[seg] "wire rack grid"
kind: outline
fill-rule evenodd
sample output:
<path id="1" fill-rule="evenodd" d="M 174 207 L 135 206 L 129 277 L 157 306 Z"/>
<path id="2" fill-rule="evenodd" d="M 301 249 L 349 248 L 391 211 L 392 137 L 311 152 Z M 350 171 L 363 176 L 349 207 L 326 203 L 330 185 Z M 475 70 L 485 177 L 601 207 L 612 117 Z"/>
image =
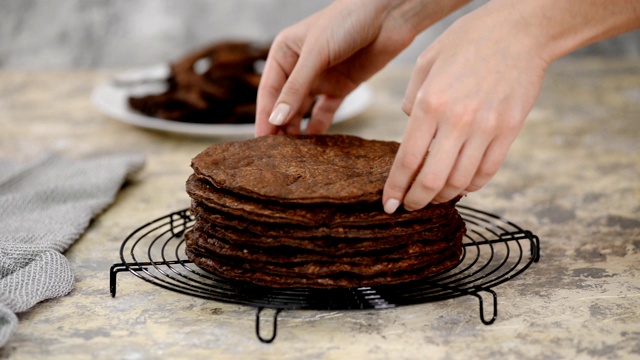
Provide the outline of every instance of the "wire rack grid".
<path id="1" fill-rule="evenodd" d="M 467 226 L 467 231 L 463 240 L 463 253 L 458 266 L 445 272 L 414 281 L 392 285 L 330 289 L 299 288 L 287 289 L 265 287 L 246 282 L 223 278 L 195 266 L 185 255 L 183 234 L 193 226 L 194 220 L 188 209 L 175 212 L 146 223 L 130 234 L 123 242 L 120 249 L 120 263 L 113 264 L 110 270 L 110 293 L 116 297 L 116 273 L 127 271 L 145 281 L 165 289 L 201 298 L 256 307 L 256 334 L 259 340 L 268 344 L 276 338 L 278 314 L 284 310 L 337 310 L 382 309 L 444 300 L 464 296 L 472 296 L 478 299 L 480 319 L 486 325 L 492 324 L 497 318 L 498 305 L 497 294 L 492 288 L 521 274 L 540 258 L 540 241 L 536 235 L 497 215 L 458 204 L 457 207 Z M 274 310 L 271 335 L 265 337 L 260 334 L 261 312 L 266 308 Z M 490 306 L 485 306 L 485 301 L 490 301 Z"/>

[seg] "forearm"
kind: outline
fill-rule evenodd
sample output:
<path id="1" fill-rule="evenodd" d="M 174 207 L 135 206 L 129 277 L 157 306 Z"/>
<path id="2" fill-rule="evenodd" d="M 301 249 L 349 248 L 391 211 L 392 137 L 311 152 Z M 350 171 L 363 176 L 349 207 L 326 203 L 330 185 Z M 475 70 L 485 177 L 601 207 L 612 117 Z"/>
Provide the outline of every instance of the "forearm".
<path id="1" fill-rule="evenodd" d="M 368 28 L 378 32 L 387 30 L 392 31 L 403 46 L 408 46 L 416 36 L 437 22 L 472 0 L 337 0 L 328 7 L 334 11 L 346 13 L 356 11 L 361 15 L 364 9 L 368 14 Z"/>
<path id="2" fill-rule="evenodd" d="M 544 0 L 526 1 L 516 0 L 494 0 L 486 5 L 516 14 L 521 26 L 529 28 L 530 33 L 537 37 L 537 45 L 541 52 L 541 56 L 549 62 L 553 61 L 566 55 L 581 47 L 636 29 L 640 28 L 640 1 L 634 0 Z"/>
<path id="3" fill-rule="evenodd" d="M 472 0 L 396 0 L 389 14 L 397 21 L 405 25 L 414 37 L 429 27 L 471 1 Z"/>

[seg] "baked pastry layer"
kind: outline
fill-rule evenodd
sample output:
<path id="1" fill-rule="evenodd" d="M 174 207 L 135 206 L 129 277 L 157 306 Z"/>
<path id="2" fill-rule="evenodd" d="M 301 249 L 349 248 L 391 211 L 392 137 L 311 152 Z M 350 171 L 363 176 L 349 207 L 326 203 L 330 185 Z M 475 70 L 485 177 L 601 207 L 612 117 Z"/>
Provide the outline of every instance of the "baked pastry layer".
<path id="1" fill-rule="evenodd" d="M 198 266 L 222 277 L 273 287 L 349 287 L 394 284 L 420 279 L 457 266 L 462 254 L 462 239 L 466 230 L 464 222 L 454 207 L 459 198 L 440 204 L 431 204 L 420 210 L 408 212 L 401 209 L 393 214 L 385 214 L 381 202 L 382 189 L 399 144 L 390 142 L 368 140 L 346 135 L 306 135 L 294 136 L 274 135 L 243 141 L 212 145 L 192 159 L 193 174 L 187 180 L 186 189 L 192 200 L 191 211 L 195 218 L 195 226 L 185 234 L 186 255 Z"/>

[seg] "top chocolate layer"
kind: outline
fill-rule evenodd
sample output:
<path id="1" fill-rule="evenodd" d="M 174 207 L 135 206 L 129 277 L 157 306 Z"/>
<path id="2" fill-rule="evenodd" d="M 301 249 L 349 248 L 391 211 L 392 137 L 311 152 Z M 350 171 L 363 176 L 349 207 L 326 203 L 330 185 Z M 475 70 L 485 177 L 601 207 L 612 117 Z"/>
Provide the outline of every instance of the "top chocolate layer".
<path id="1" fill-rule="evenodd" d="M 308 204 L 317 203 L 334 203 L 351 204 L 364 202 L 369 203 L 381 201 L 382 190 L 398 148 L 398 143 L 364 139 L 346 135 L 272 135 L 239 142 L 231 142 L 213 145 L 194 157 L 191 165 L 195 173 L 204 178 L 217 187 L 258 199 Z"/>

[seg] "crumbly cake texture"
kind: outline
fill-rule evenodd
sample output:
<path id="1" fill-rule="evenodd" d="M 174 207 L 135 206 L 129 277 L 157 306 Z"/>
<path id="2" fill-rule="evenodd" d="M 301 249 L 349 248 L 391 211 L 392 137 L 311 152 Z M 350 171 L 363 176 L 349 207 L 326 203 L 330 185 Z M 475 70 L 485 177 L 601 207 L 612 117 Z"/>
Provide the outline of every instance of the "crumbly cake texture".
<path id="1" fill-rule="evenodd" d="M 461 258 L 465 224 L 455 208 L 458 198 L 443 204 L 431 204 L 422 209 L 411 212 L 400 210 L 393 214 L 385 214 L 381 202 L 382 189 L 399 144 L 344 135 L 272 135 L 244 141 L 212 145 L 192 159 L 193 172 L 185 185 L 192 202 L 191 211 L 195 218 L 195 226 L 185 234 L 186 254 L 197 266 L 223 277 L 273 287 L 309 287 L 330 288 L 394 284 L 423 278 L 455 267 Z"/>

